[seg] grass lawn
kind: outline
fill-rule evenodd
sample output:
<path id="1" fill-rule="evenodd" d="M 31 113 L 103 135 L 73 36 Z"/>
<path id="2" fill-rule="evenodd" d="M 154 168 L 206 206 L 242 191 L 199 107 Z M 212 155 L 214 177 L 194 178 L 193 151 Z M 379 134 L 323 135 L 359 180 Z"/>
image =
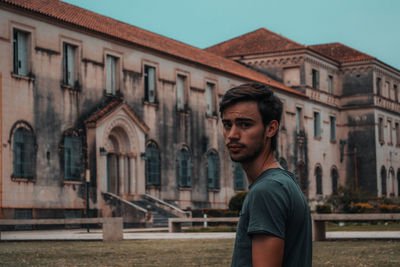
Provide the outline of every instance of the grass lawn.
<path id="1" fill-rule="evenodd" d="M 346 222 L 343 227 L 338 225 L 340 224 L 333 222 L 326 222 L 326 231 L 400 231 L 400 223 L 392 221 L 384 222 L 379 221 L 374 223 L 366 222 Z M 221 225 L 217 226 L 210 226 L 206 228 L 201 226 L 201 223 L 196 226 L 192 227 L 187 227 L 182 230 L 185 232 L 236 232 L 236 226 Z"/>
<path id="2" fill-rule="evenodd" d="M 211 240 L 129 240 L 118 242 L 43 242 L 0 242 L 0 266 L 54 266 L 58 267 L 67 266 L 170 266 L 178 267 L 195 266 L 229 266 L 234 240 L 229 239 Z M 374 266 L 378 267 L 393 266 L 400 266 L 400 242 L 388 241 L 338 241 L 334 242 L 314 242 L 313 267 L 324 266 L 334 267 L 345 266 Z"/>
<path id="3" fill-rule="evenodd" d="M 374 223 L 366 222 L 346 222 L 344 226 L 339 226 L 339 224 L 338 223 L 328 222 L 326 224 L 326 231 L 400 231 L 400 223 L 392 221 L 384 222 L 379 221 Z"/>

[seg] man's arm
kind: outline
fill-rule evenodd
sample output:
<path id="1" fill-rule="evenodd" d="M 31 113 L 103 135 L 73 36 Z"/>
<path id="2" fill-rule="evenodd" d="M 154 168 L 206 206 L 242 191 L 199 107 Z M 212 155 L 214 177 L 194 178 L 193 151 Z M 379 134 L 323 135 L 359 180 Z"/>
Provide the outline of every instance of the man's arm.
<path id="1" fill-rule="evenodd" d="M 252 237 L 252 262 L 254 267 L 281 267 L 283 258 L 284 250 L 284 240 L 280 238 L 268 235 L 262 234 L 253 234 Z"/>

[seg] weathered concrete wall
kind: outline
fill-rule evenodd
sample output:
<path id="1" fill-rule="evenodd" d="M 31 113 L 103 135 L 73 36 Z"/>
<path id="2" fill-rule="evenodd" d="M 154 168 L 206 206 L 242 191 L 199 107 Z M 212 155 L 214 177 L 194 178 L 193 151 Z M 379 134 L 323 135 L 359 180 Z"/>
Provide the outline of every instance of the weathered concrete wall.
<path id="1" fill-rule="evenodd" d="M 353 188 L 356 188 L 356 183 L 358 183 L 358 188 L 369 193 L 374 197 L 377 193 L 376 168 L 377 159 L 375 133 L 375 117 L 373 112 L 369 111 L 368 113 L 361 113 L 363 114 L 353 112 L 348 114 L 347 123 L 348 128 L 347 149 L 347 167 L 346 165 L 347 173 L 347 184 Z"/>
<path id="2" fill-rule="evenodd" d="M 374 86 L 373 75 L 372 71 L 346 71 L 343 76 L 343 89 L 342 96 L 349 96 L 363 94 L 373 94 L 374 90 Z"/>

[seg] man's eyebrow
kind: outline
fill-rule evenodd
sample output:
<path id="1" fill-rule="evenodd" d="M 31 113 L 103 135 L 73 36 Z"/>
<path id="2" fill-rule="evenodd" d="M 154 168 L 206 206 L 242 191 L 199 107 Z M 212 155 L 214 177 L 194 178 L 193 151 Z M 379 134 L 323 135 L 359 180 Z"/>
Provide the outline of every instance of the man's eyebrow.
<path id="1" fill-rule="evenodd" d="M 238 117 L 240 118 L 235 118 L 234 121 L 237 122 L 255 122 L 255 120 L 254 119 L 243 117 L 245 118 Z M 231 122 L 231 120 L 229 119 L 222 119 L 222 122 L 225 123 Z"/>
<path id="2" fill-rule="evenodd" d="M 256 121 L 250 118 L 242 118 L 238 117 L 240 118 L 235 118 L 235 122 L 254 122 Z"/>

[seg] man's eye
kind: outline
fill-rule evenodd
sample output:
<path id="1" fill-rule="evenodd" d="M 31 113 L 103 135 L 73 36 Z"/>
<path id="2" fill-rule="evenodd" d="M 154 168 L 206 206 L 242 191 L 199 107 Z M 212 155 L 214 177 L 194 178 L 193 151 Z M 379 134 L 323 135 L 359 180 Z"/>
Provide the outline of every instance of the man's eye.
<path id="1" fill-rule="evenodd" d="M 231 128 L 231 124 L 229 123 L 224 123 L 223 126 L 226 130 L 227 129 Z"/>
<path id="2" fill-rule="evenodd" d="M 247 128 L 250 127 L 250 123 L 242 122 L 243 123 L 239 123 L 239 127 L 243 128 Z"/>

